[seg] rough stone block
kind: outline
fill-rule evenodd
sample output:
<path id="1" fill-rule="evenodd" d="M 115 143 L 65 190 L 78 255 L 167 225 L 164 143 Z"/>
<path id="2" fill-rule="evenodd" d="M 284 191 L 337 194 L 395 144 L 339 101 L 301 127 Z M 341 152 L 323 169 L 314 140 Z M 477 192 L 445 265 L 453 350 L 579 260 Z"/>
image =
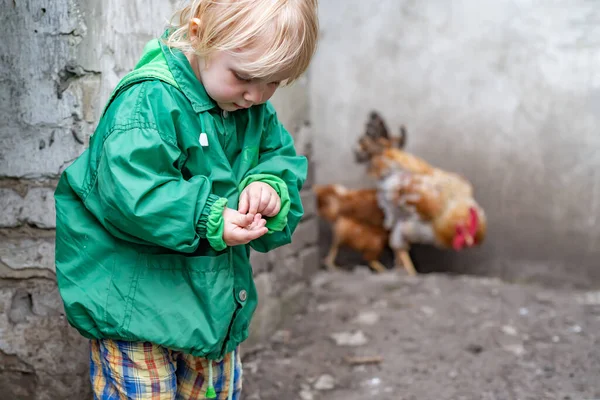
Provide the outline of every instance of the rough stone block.
<path id="1" fill-rule="evenodd" d="M 260 274 L 271 270 L 271 262 L 272 256 L 268 253 L 264 253 L 258 252 L 254 250 L 251 250 L 250 257 L 250 262 L 255 276 Z"/>
<path id="2" fill-rule="evenodd" d="M 310 278 L 319 268 L 318 249 L 315 245 L 302 250 L 296 255 L 288 257 L 273 263 L 272 273 L 274 277 L 273 282 L 273 290 L 277 297 L 281 295 L 291 287 L 298 283 L 306 283 Z"/>
<path id="3" fill-rule="evenodd" d="M 273 290 L 276 295 L 280 297 L 283 292 L 296 283 L 303 281 L 302 271 L 302 267 L 297 256 L 290 256 L 273 264 L 273 269 L 272 273 L 274 277 L 273 281 Z"/>
<path id="4" fill-rule="evenodd" d="M 10 189 L 2 188 L 0 191 L 0 208 L 2 209 L 2 213 L 0 213 L 0 227 L 7 228 L 17 227 L 20 224 L 18 218 L 21 214 L 22 208 L 23 198 L 14 191 Z"/>
<path id="5" fill-rule="evenodd" d="M 54 239 L 13 239 L 0 242 L 0 279 L 29 279 L 37 277 L 44 278 L 53 279 L 55 274 L 54 251 Z"/>
<path id="6" fill-rule="evenodd" d="M 273 250 L 272 251 L 267 254 L 269 254 L 269 258 L 271 262 L 271 269 L 279 262 L 289 257 L 293 256 L 293 251 L 292 244 L 288 244 L 288 245 L 283 246 Z"/>
<path id="7" fill-rule="evenodd" d="M 243 346 L 250 348 L 260 344 L 269 338 L 275 332 L 281 321 L 281 299 L 273 295 L 273 275 L 266 273 L 255 276 L 255 284 L 258 292 L 259 302 L 250 327 L 249 337 Z"/>
<path id="8" fill-rule="evenodd" d="M 73 122 L 69 125 L 50 128 L 43 126 L 35 128 L 27 128 L 6 126 L 0 128 L 0 140 L 3 144 L 0 148 L 0 168 L 3 176 L 21 178 L 34 178 L 47 177 L 56 178 L 84 149 L 84 144 L 89 136 L 89 131 L 85 131 L 70 115 L 67 119 Z"/>
<path id="9" fill-rule="evenodd" d="M 269 253 L 269 257 L 273 266 L 282 261 L 297 255 L 299 251 L 316 243 L 318 238 L 317 235 L 317 226 L 316 219 L 313 218 L 301 221 L 294 233 L 290 244 L 277 248 Z"/>
<path id="10" fill-rule="evenodd" d="M 24 205 L 21 218 L 26 223 L 41 228 L 55 228 L 55 219 L 56 217 L 54 203 L 54 188 L 34 188 L 29 190 L 25 199 Z"/>
<path id="11" fill-rule="evenodd" d="M 308 219 L 316 215 L 316 199 L 314 194 L 311 188 L 306 188 L 301 193 L 301 198 L 304 209 L 304 219 Z"/>
<path id="12" fill-rule="evenodd" d="M 304 188 L 311 188 L 316 182 L 316 176 L 315 178 L 316 171 L 316 167 L 315 162 L 310 159 L 309 160 L 308 165 L 307 178 L 304 184 Z"/>
<path id="13" fill-rule="evenodd" d="M 299 252 L 298 258 L 301 268 L 303 278 L 307 280 L 315 274 L 316 274 L 321 267 L 321 261 L 319 255 L 319 249 L 316 245 L 309 248 L 303 250 Z"/>
<path id="14" fill-rule="evenodd" d="M 312 218 L 312 219 L 303 220 L 299 225 L 295 231 L 292 238 L 292 242 L 287 246 L 290 247 L 291 254 L 297 254 L 300 250 L 308 247 L 317 243 L 318 235 L 317 224 L 316 219 Z"/>
<path id="15" fill-rule="evenodd" d="M 0 219 L 0 227 L 7 228 L 11 228 L 26 225 L 31 225 L 40 228 L 47 229 L 55 227 L 55 214 L 54 199 L 53 195 L 54 189 L 50 188 L 30 188 L 24 199 L 12 189 L 0 189 L 0 205 L 4 211 Z"/>

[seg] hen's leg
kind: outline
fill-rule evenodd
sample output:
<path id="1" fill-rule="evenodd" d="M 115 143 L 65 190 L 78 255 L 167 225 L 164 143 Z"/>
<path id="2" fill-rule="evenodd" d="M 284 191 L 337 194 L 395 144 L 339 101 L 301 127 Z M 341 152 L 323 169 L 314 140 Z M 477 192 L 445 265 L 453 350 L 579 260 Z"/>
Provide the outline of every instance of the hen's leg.
<path id="1" fill-rule="evenodd" d="M 369 266 L 378 273 L 381 273 L 386 271 L 386 269 L 384 265 L 380 262 L 377 260 L 371 260 L 373 261 L 369 261 Z"/>
<path id="2" fill-rule="evenodd" d="M 409 275 L 413 276 L 417 275 L 417 273 L 415 269 L 409 254 L 407 250 L 399 250 L 397 251 L 396 252 L 396 268 L 400 268 L 401 266 L 406 270 Z M 400 266 L 399 262 L 400 260 L 401 264 Z"/>
<path id="3" fill-rule="evenodd" d="M 339 247 L 339 241 L 334 235 L 333 242 L 327 255 L 324 260 L 324 263 L 326 267 L 330 270 L 334 270 L 338 268 L 336 264 L 335 265 L 335 260 L 337 256 Z"/>
<path id="4" fill-rule="evenodd" d="M 394 262 L 397 269 L 398 269 L 402 266 L 406 270 L 409 275 L 413 276 L 417 274 L 408 252 L 407 248 L 410 246 L 405 239 L 403 232 L 403 226 L 407 223 L 401 220 L 397 220 L 394 225 L 390 234 L 389 243 L 394 252 Z"/>

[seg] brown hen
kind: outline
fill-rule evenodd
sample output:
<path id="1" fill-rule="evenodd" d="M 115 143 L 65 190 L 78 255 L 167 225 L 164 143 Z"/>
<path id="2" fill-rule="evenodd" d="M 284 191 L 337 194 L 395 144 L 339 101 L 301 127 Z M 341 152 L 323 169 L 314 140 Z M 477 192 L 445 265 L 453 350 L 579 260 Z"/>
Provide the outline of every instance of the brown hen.
<path id="1" fill-rule="evenodd" d="M 487 227 L 485 213 L 474 198 L 472 185 L 464 178 L 454 173 L 435 168 L 424 160 L 398 148 L 398 143 L 405 144 L 406 132 L 402 126 L 400 136 L 391 138 L 383 119 L 374 111 L 370 116 L 365 134 L 360 138 L 354 153 L 358 162 L 368 162 L 368 173 L 378 180 L 378 203 L 385 216 L 384 227 L 390 230 L 390 246 L 394 251 L 396 262 L 401 261 L 407 270 L 415 270 L 407 251 L 412 243 L 430 244 L 440 248 L 448 248 L 460 250 L 478 245 L 484 240 Z"/>
<path id="2" fill-rule="evenodd" d="M 345 246 L 359 252 L 372 269 L 378 272 L 386 271 L 384 266 L 379 260 L 382 253 L 388 244 L 389 231 L 383 227 L 384 215 L 382 211 L 378 206 L 377 189 L 365 189 L 351 190 L 341 185 L 334 184 L 332 185 L 315 185 L 313 189 L 316 195 L 318 212 L 321 217 L 331 223 L 333 236 L 332 245 L 323 263 L 330 269 L 337 268 L 335 262 L 340 246 Z"/>

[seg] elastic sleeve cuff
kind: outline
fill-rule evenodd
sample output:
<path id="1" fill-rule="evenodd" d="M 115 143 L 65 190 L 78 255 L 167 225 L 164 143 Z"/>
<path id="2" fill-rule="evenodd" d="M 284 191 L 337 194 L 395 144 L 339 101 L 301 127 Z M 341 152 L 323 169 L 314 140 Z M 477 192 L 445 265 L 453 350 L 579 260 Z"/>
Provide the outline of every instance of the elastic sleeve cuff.
<path id="1" fill-rule="evenodd" d="M 242 181 L 239 187 L 240 192 L 247 186 L 253 182 L 259 181 L 270 185 L 277 193 L 280 198 L 281 206 L 279 213 L 272 217 L 265 218 L 267 221 L 266 226 L 269 230 L 269 234 L 276 231 L 284 231 L 288 221 L 287 219 L 291 204 L 288 187 L 286 183 L 280 178 L 274 175 L 268 174 L 255 174 L 247 177 Z"/>
<path id="2" fill-rule="evenodd" d="M 197 225 L 197 232 L 201 238 L 206 238 L 213 249 L 217 251 L 220 251 L 226 248 L 227 246 L 222 237 L 224 228 L 223 213 L 224 210 L 227 205 L 227 199 L 211 194 L 208 198 Z"/>

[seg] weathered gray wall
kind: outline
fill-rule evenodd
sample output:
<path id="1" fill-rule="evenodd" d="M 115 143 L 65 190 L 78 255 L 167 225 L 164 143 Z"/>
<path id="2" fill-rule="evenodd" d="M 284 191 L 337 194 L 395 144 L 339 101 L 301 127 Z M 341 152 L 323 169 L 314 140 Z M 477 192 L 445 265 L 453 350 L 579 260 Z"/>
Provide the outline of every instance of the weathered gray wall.
<path id="1" fill-rule="evenodd" d="M 353 186 L 367 186 L 363 166 L 355 164 L 351 151 L 372 109 L 380 111 L 395 131 L 404 123 L 408 130 L 408 149 L 441 167 L 462 173 L 475 184 L 476 196 L 489 215 L 489 237 L 482 249 L 456 254 L 420 248 L 415 257 L 423 269 L 448 270 L 498 275 L 508 279 L 583 286 L 600 284 L 600 131 L 600 3 L 583 0 L 499 0 L 495 1 L 389 0 L 370 2 L 359 0 L 322 0 L 320 6 L 323 35 L 311 75 L 311 116 L 316 139 L 314 145 L 317 183 L 341 182 Z"/>
<path id="2" fill-rule="evenodd" d="M 95 126 L 97 117 L 112 89 L 123 75 L 134 66 L 146 41 L 160 33 L 177 0 L 109 1 L 79 0 L 35 0 L 23 1 L 1 0 L 0 22 L 4 29 L 4 38 L 0 43 L 0 142 L 0 352 L 0 397 L 10 399 L 80 399 L 89 397 L 87 343 L 66 323 L 55 283 L 54 260 L 54 208 L 53 191 L 60 173 L 84 148 Z M 313 200 L 308 190 L 304 194 L 307 216 L 298 229 L 293 244 L 268 255 L 253 255 L 257 284 L 261 293 L 260 304 L 248 347 L 270 336 L 290 308 L 302 307 L 304 278 L 317 266 L 316 229 Z M 305 80 L 278 93 L 274 102 L 286 127 L 295 135 L 299 152 L 308 153 L 310 138 L 307 85 Z"/>

